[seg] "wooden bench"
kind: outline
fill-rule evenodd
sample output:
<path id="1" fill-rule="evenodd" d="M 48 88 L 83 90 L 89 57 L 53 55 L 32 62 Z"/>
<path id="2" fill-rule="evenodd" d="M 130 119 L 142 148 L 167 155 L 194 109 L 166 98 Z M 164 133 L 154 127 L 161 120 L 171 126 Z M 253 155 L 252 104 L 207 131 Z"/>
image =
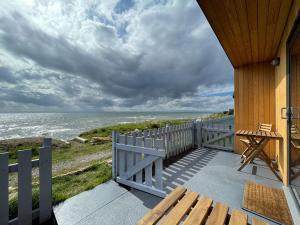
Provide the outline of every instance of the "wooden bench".
<path id="1" fill-rule="evenodd" d="M 172 192 L 138 222 L 137 225 L 151 225 L 155 224 L 166 225 L 179 225 L 177 224 L 190 225 L 204 224 L 207 225 L 248 225 L 247 221 L 248 219 L 246 214 L 238 210 L 233 210 L 231 215 L 228 214 L 229 210 L 228 206 L 221 203 L 216 203 L 213 207 L 213 200 L 207 197 L 203 196 L 199 196 L 199 194 L 195 192 L 187 191 L 187 189 L 183 187 L 178 187 Z M 255 225 L 268 225 L 268 224 L 253 217 L 252 224 Z"/>

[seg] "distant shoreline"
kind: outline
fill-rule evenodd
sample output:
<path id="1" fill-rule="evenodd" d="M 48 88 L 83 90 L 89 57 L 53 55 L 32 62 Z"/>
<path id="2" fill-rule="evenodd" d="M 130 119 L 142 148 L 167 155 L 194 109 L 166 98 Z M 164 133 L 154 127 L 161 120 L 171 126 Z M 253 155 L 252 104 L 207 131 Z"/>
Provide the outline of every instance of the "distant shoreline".
<path id="1" fill-rule="evenodd" d="M 82 133 L 98 127 L 104 127 L 119 124 L 137 123 L 141 122 L 157 120 L 170 120 L 175 119 L 198 118 L 204 117 L 208 115 L 200 112 L 174 112 L 170 113 L 164 112 L 139 112 L 135 113 L 129 112 L 116 112 L 112 113 L 32 113 L 34 114 L 29 113 L 23 114 L 19 113 L 13 114 L 0 114 L 0 133 L 1 135 L 0 140 L 15 139 L 23 138 L 40 137 L 46 136 L 67 141 L 74 138 Z"/>
<path id="2" fill-rule="evenodd" d="M 20 137 L 14 138 L 0 139 L 0 145 L 3 146 L 3 145 L 16 146 L 26 144 L 30 145 L 31 144 L 38 144 L 42 143 L 42 139 L 45 137 L 49 137 L 53 139 L 58 143 L 64 143 L 68 142 L 72 140 L 76 137 L 78 136 L 82 136 L 83 134 L 91 132 L 91 131 L 99 129 L 104 128 L 110 129 L 110 127 L 123 126 L 128 126 L 136 124 L 143 124 L 160 123 L 164 121 L 169 121 L 190 120 L 200 118 L 215 118 L 222 117 L 228 114 L 220 113 L 212 113 L 214 114 L 206 115 L 198 115 L 198 117 L 194 118 L 185 117 L 181 118 L 159 119 L 149 119 L 133 121 L 125 122 L 118 122 L 106 125 L 91 127 L 91 128 L 84 130 L 81 131 L 73 135 L 72 137 L 65 139 L 51 135 L 43 135 L 28 137 Z"/>

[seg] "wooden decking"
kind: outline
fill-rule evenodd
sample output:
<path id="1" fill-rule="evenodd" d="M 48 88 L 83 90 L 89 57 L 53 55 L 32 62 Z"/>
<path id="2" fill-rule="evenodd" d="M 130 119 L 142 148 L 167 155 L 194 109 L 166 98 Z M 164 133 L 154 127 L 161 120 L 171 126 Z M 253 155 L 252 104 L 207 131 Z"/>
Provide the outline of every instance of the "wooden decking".
<path id="1" fill-rule="evenodd" d="M 247 214 L 239 210 L 235 209 L 232 212 L 230 216 L 229 211 L 229 207 L 222 203 L 216 203 L 213 207 L 213 200 L 205 196 L 200 196 L 198 193 L 190 191 L 183 187 L 178 187 L 172 192 L 154 208 L 141 219 L 136 225 L 152 225 L 157 224 L 164 225 L 176 225 L 180 224 L 187 225 L 196 225 L 200 224 L 211 225 L 247 225 L 248 221 Z M 268 224 L 256 218 L 252 218 L 252 224 L 261 225 L 268 225 Z"/>

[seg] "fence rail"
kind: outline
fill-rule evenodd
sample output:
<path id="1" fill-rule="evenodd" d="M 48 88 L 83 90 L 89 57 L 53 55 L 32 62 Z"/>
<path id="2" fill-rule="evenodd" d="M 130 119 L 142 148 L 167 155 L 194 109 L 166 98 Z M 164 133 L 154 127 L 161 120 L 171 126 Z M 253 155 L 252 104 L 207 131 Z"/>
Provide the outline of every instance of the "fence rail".
<path id="1" fill-rule="evenodd" d="M 233 127 L 233 117 L 219 119 L 200 121 L 195 121 L 185 124 L 168 126 L 160 128 L 134 132 L 127 134 L 120 134 L 114 131 L 112 135 L 113 142 L 112 146 L 113 154 L 113 178 L 118 182 L 123 184 L 161 197 L 165 196 L 162 179 L 163 165 L 163 160 L 182 154 L 199 147 L 204 147 L 218 149 L 228 151 L 233 151 L 234 136 Z"/>
<path id="2" fill-rule="evenodd" d="M 12 164 L 9 165 L 9 153 L 0 153 L 0 197 L 1 201 L 0 208 L 0 224 L 7 225 L 5 224 L 14 225 L 30 225 L 34 219 L 38 219 L 40 224 L 44 223 L 51 219 L 52 213 L 52 167 L 51 144 L 51 139 L 45 138 L 42 146 L 39 150 L 39 159 L 35 160 L 32 160 L 32 150 L 18 150 L 18 163 Z M 18 217 L 10 220 L 9 217 L 9 174 L 14 172 L 18 172 Z M 32 210 L 32 168 L 39 167 L 39 209 Z"/>

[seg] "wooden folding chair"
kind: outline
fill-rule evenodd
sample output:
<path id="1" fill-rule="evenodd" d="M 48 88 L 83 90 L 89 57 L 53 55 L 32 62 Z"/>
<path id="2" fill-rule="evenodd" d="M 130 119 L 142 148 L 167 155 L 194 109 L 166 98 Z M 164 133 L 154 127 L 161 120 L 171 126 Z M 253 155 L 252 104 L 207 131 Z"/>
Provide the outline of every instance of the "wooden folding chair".
<path id="1" fill-rule="evenodd" d="M 246 157 L 247 159 L 247 157 L 251 151 L 252 147 L 253 147 L 248 139 L 240 139 L 240 140 L 246 147 L 246 148 L 242 154 L 241 157 L 242 160 L 240 161 L 243 162 Z M 272 124 L 260 123 L 258 128 L 258 132 L 259 131 L 271 132 L 272 128 Z M 258 139 L 257 142 L 259 141 Z"/>
<path id="2" fill-rule="evenodd" d="M 299 145 L 300 139 L 300 133 L 296 125 L 292 125 L 291 130 L 291 142 L 292 148 L 293 150 L 298 152 L 298 156 L 297 159 L 291 162 L 291 167 L 297 165 L 297 162 L 300 162 L 300 143 Z M 293 180 L 300 176 L 300 171 L 296 172 L 295 170 L 291 168 L 291 180 Z"/>

